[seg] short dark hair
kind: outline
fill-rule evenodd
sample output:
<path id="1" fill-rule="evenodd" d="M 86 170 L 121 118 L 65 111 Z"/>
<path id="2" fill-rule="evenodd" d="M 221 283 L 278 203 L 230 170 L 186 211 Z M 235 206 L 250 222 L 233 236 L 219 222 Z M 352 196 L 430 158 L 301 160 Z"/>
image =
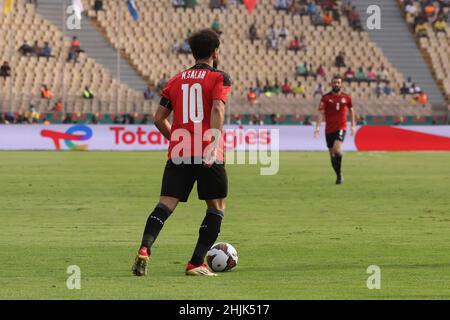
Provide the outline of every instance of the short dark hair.
<path id="1" fill-rule="evenodd" d="M 339 74 L 335 74 L 332 79 L 332 81 L 335 80 L 340 80 L 338 79 L 343 80 L 343 77 Z"/>
<path id="2" fill-rule="evenodd" d="M 204 29 L 194 33 L 193 35 L 189 37 L 188 41 L 194 57 L 196 60 L 209 58 L 220 45 L 220 41 L 219 36 L 214 30 L 210 29 Z"/>

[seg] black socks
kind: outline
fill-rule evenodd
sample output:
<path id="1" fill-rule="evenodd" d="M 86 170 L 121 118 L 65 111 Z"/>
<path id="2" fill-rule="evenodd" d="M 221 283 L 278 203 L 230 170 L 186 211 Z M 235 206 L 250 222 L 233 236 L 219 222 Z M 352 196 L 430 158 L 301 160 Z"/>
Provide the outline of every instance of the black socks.
<path id="1" fill-rule="evenodd" d="M 204 258 L 207 252 L 215 242 L 220 232 L 221 223 L 224 216 L 224 212 L 210 208 L 207 210 L 206 215 L 199 230 L 199 236 L 197 244 L 190 262 L 195 266 L 200 266 L 204 262 Z"/>
<path id="2" fill-rule="evenodd" d="M 142 241 L 141 247 L 147 247 L 149 252 L 159 233 L 163 227 L 166 220 L 168 219 L 172 212 L 168 207 L 161 203 L 159 203 L 154 210 L 147 220 Z"/>
<path id="3" fill-rule="evenodd" d="M 333 168 L 337 176 L 340 177 L 341 175 L 341 170 L 342 158 L 342 154 L 337 154 L 334 156 L 332 156 L 331 160 Z"/>

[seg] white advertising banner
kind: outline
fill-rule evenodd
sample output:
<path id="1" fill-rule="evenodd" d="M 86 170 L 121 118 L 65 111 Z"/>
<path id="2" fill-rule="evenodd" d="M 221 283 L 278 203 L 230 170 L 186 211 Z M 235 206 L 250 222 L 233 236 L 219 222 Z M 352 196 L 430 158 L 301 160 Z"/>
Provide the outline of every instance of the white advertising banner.
<path id="1" fill-rule="evenodd" d="M 77 124 L 75 125 L 0 125 L 0 150 L 115 150 L 119 151 L 134 150 L 144 151 L 155 150 L 168 150 L 168 141 L 162 136 L 154 125 L 91 125 Z M 347 151 L 370 150 L 445 150 L 450 151 L 450 126 L 364 126 L 357 128 L 356 136 L 351 136 L 348 131 L 343 148 Z M 225 150 L 246 150 L 267 149 L 285 151 L 327 151 L 323 127 L 320 137 L 315 139 L 313 135 L 314 127 L 310 126 L 226 126 L 224 140 Z"/>

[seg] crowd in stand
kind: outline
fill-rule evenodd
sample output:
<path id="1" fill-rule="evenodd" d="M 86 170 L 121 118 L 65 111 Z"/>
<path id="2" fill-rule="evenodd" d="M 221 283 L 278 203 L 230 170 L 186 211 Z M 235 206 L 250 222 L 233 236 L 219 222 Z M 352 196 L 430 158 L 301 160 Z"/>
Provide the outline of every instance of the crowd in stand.
<path id="1" fill-rule="evenodd" d="M 431 25 L 435 33 L 447 33 L 447 27 L 450 22 L 450 0 L 415 0 L 417 1 L 409 0 L 400 0 L 403 6 L 406 20 L 411 26 L 417 37 L 428 37 L 428 25 Z"/>

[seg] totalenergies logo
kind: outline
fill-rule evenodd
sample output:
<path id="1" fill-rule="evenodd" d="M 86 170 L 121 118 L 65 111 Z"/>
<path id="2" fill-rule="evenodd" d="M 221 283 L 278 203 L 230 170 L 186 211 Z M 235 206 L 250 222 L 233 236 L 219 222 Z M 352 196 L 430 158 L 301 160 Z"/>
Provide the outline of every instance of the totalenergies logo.
<path id="1" fill-rule="evenodd" d="M 76 125 L 69 128 L 66 132 L 62 132 L 47 130 L 41 130 L 41 136 L 52 139 L 54 143 L 57 150 L 61 150 L 61 140 L 63 140 L 66 146 L 71 150 L 88 150 L 88 144 L 80 144 L 78 145 L 73 142 L 77 141 L 80 142 L 89 140 L 93 134 L 92 129 L 84 125 Z"/>

